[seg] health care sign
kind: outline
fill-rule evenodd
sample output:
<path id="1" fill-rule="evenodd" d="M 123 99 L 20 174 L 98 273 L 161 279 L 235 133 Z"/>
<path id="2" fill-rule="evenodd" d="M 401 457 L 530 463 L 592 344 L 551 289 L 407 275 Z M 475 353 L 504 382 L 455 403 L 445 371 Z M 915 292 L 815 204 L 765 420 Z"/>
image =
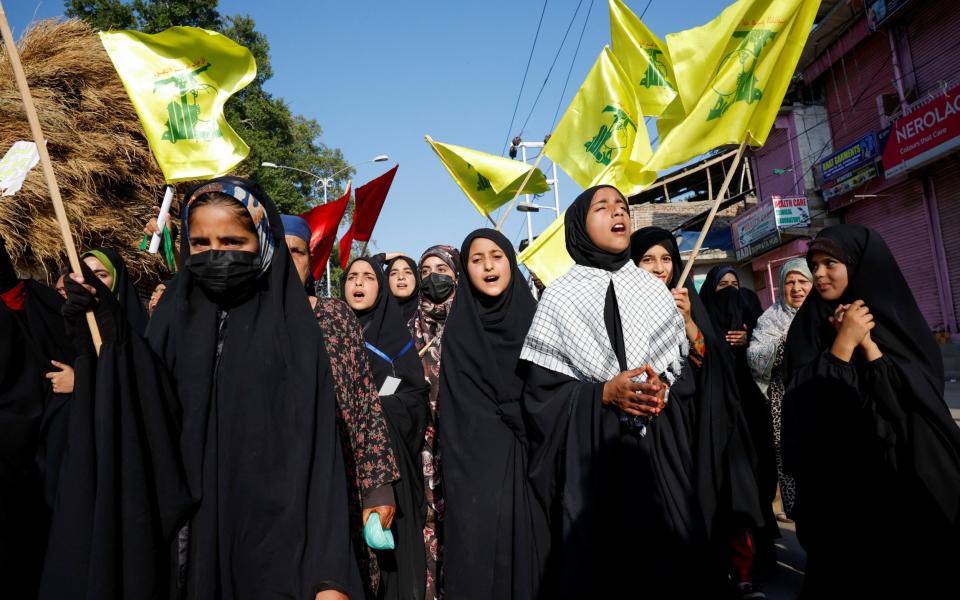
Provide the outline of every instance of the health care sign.
<path id="1" fill-rule="evenodd" d="M 735 218 L 731 224 L 731 232 L 738 260 L 743 260 L 777 246 L 780 242 L 780 230 L 807 227 L 811 224 L 807 200 L 806 196 L 774 196 Z"/>
<path id="2" fill-rule="evenodd" d="M 892 127 L 883 152 L 883 165 L 888 178 L 921 166 L 947 153 L 960 148 L 960 87 L 954 87 L 945 94 L 919 105 L 906 115 L 896 120 Z"/>

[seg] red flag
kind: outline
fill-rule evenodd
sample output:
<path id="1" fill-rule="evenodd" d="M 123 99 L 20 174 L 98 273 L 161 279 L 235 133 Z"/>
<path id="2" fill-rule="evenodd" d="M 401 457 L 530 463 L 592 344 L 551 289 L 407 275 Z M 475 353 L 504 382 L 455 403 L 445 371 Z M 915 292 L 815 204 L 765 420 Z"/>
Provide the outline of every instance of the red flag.
<path id="1" fill-rule="evenodd" d="M 349 259 L 353 240 L 365 242 L 370 240 L 375 225 L 399 165 L 397 165 L 384 174 L 356 189 L 353 221 L 349 230 L 345 233 L 340 242 L 341 266 L 345 269 Z"/>
<path id="2" fill-rule="evenodd" d="M 350 186 L 348 182 L 346 193 L 339 199 L 316 207 L 300 215 L 307 221 L 311 231 L 311 237 L 309 246 L 311 259 L 312 272 L 315 279 L 319 281 L 324 274 L 326 263 L 330 255 L 340 223 L 346 210 L 350 196 Z"/>

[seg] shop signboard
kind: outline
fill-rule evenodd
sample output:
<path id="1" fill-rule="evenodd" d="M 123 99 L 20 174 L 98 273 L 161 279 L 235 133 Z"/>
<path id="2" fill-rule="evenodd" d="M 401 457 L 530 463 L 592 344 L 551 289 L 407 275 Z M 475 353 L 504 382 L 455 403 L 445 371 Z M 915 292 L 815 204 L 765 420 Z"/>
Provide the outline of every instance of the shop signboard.
<path id="1" fill-rule="evenodd" d="M 876 133 L 871 132 L 829 156 L 819 164 L 824 183 L 836 180 L 843 175 L 875 161 L 878 156 L 878 146 Z"/>
<path id="2" fill-rule="evenodd" d="M 875 162 L 871 162 L 845 174 L 841 175 L 837 181 L 831 186 L 822 188 L 824 198 L 828 201 L 835 197 L 851 191 L 861 186 L 872 179 L 878 177 L 879 173 Z"/>
<path id="3" fill-rule="evenodd" d="M 960 148 L 960 94 L 960 90 L 955 86 L 943 94 L 917 104 L 911 111 L 896 120 L 892 126 L 883 153 L 883 165 L 888 178 L 922 166 L 948 153 Z"/>
<path id="4" fill-rule="evenodd" d="M 779 229 L 785 229 L 809 227 L 811 222 L 810 217 L 808 203 L 806 196 L 789 196 L 783 197 L 777 196 L 773 196 L 772 201 L 775 213 L 775 218 L 776 224 Z"/>

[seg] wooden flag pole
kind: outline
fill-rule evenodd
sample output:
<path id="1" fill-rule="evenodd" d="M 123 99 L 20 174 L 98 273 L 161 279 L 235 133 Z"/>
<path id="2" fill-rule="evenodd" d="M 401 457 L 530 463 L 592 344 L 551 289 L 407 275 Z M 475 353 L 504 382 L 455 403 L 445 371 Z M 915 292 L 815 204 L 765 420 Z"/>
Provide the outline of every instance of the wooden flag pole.
<path id="1" fill-rule="evenodd" d="M 541 149 L 541 151 L 533 165 L 525 177 L 516 194 L 500 217 L 496 225 L 496 230 L 500 231 L 506 218 L 512 210 L 514 205 L 532 176 L 533 173 L 537 168 L 545 153 Z"/>
<path id="2" fill-rule="evenodd" d="M 30 129 L 35 142 L 50 195 L 71 268 L 76 274 L 81 272 L 80 260 L 74 242 L 60 192 L 47 149 L 36 110 L 13 37 L 6 16 L 2 1 L 0 1 L 0 34 L 3 38 L 5 46 L 23 102 Z M 86 313 L 86 317 L 96 351 L 99 353 L 102 342 L 98 326 L 92 311 Z"/>
<path id="3" fill-rule="evenodd" d="M 733 164 L 727 173 L 722 185 L 715 198 L 709 214 L 701 231 L 697 241 L 681 275 L 676 287 L 678 289 L 683 288 L 695 262 L 713 222 L 720 205 L 730 185 L 742 158 L 747 143 L 745 139 L 741 144 L 734 158 Z"/>

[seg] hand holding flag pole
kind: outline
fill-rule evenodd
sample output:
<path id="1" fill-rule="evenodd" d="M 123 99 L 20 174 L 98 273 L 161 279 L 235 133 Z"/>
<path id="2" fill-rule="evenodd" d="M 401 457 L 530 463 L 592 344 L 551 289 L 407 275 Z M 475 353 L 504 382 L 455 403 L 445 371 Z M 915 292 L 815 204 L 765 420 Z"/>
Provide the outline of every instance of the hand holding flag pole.
<path id="1" fill-rule="evenodd" d="M 172 202 L 175 190 L 174 186 L 167 184 L 164 196 L 157 219 L 157 229 L 159 233 L 154 233 L 151 240 L 148 252 L 155 255 L 158 252 L 162 237 L 163 228 L 167 226 L 168 217 Z"/>
<path id="2" fill-rule="evenodd" d="M 80 260 L 74 242 L 57 181 L 54 172 L 36 110 L 23 69 L 19 54 L 8 23 L 2 2 L 0 0 L 0 30 L 4 43 L 24 105 L 26 115 L 39 155 L 43 173 L 46 181 L 71 268 L 76 274 L 81 272 Z M 86 313 L 86 318 L 97 354 L 99 355 L 102 342 L 98 326 L 92 311 Z"/>

